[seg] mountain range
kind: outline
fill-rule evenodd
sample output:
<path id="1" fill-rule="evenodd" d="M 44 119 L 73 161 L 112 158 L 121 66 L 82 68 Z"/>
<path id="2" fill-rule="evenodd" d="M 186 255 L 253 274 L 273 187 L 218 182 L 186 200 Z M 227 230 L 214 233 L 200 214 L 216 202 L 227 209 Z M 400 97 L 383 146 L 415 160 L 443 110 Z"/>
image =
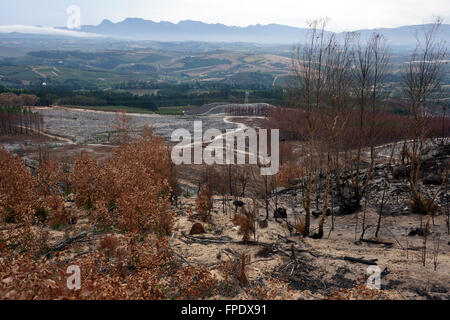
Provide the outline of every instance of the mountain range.
<path id="1" fill-rule="evenodd" d="M 128 18 L 120 22 L 115 23 L 106 19 L 97 25 L 85 25 L 77 30 L 70 30 L 64 27 L 51 28 L 24 26 L 0 26 L 0 38 L 42 35 L 53 37 L 105 38 L 113 38 L 119 40 L 149 40 L 165 42 L 193 41 L 204 42 L 235 42 L 269 44 L 286 44 L 290 45 L 303 42 L 309 29 L 277 24 L 262 25 L 258 24 L 245 27 L 229 26 L 220 23 L 212 24 L 197 21 L 187 20 L 174 23 L 164 21 L 156 22 L 139 18 Z M 413 47 L 416 43 L 415 35 L 428 25 L 412 25 L 393 28 L 354 30 L 365 38 L 375 31 L 384 35 L 391 47 Z M 447 47 L 450 43 L 450 24 L 442 24 L 439 37 L 446 42 Z"/>
<path id="2" fill-rule="evenodd" d="M 94 26 L 90 25 L 82 26 L 79 31 L 87 33 L 92 33 L 129 39 L 138 40 L 173 41 L 203 41 L 226 42 L 248 42 L 268 44 L 292 44 L 300 42 L 304 39 L 309 29 L 276 24 L 261 25 L 259 24 L 245 27 L 229 26 L 220 23 L 214 24 L 210 24 L 197 21 L 185 20 L 178 23 L 164 22 L 156 22 L 139 18 L 128 18 L 120 22 L 114 23 L 109 20 L 105 19 L 98 25 Z M 375 31 L 379 32 L 384 35 L 391 45 L 406 46 L 410 46 L 416 44 L 415 34 L 422 29 L 425 25 L 414 25 L 394 28 L 389 28 L 357 30 L 363 37 Z M 440 32 L 440 37 L 449 44 L 450 42 L 450 24 L 442 24 Z"/>

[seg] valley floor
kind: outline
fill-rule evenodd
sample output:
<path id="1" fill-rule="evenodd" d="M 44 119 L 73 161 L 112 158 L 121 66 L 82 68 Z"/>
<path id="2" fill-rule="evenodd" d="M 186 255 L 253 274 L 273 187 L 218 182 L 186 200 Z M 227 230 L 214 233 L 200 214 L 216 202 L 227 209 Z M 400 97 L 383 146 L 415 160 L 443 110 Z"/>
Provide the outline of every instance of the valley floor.
<path id="1" fill-rule="evenodd" d="M 448 189 L 440 190 L 438 198 L 439 210 L 437 215 L 429 220 L 431 232 L 424 243 L 424 237 L 407 235 L 420 226 L 421 216 L 409 212 L 407 200 L 409 192 L 406 180 L 391 176 L 396 166 L 380 162 L 376 168 L 371 190 L 366 203 L 362 199 L 363 207 L 357 213 L 349 215 L 331 215 L 326 217 L 323 239 L 304 238 L 289 227 L 295 224 L 296 218 L 304 214 L 301 203 L 301 188 L 289 188 L 281 190 L 277 196 L 278 206 L 287 208 L 288 219 L 275 221 L 271 209 L 267 227 L 258 225 L 248 244 L 243 243 L 239 228 L 233 225 L 233 202 L 237 198 L 224 199 L 215 195 L 211 221 L 206 223 L 201 222 L 195 211 L 195 201 L 196 175 L 200 174 L 202 169 L 181 172 L 183 185 L 191 188 L 193 198 L 181 196 L 177 207 L 170 208 L 176 213 L 175 229 L 169 241 L 175 255 L 181 264 L 206 267 L 221 280 L 220 267 L 228 261 L 237 261 L 245 254 L 249 286 L 225 287 L 211 299 L 245 299 L 262 298 L 255 293 L 257 288 L 264 288 L 268 299 L 296 299 L 361 298 L 371 269 L 380 273 L 381 290 L 370 291 L 369 298 L 393 299 L 450 299 L 450 237 L 448 231 Z M 3 138 L 0 142 L 12 151 L 29 160 L 30 167 L 38 161 L 39 155 L 38 145 L 47 146 L 49 154 L 60 161 L 70 162 L 83 151 L 87 151 L 98 159 L 105 159 L 115 147 L 109 143 L 70 144 L 48 135 L 44 136 Z M 92 111 L 81 123 L 77 117 L 84 115 L 83 111 L 56 109 L 45 113 L 49 134 L 57 134 L 63 132 L 75 141 L 86 138 L 83 142 L 90 141 L 101 132 L 109 131 L 105 123 L 111 123 L 111 115 Z M 77 232 L 88 232 L 86 237 L 61 251 L 58 259 L 78 257 L 98 247 L 101 235 L 93 230 L 86 211 L 76 208 L 74 201 L 68 201 L 64 204 L 78 213 Z M 151 122 L 156 124 L 155 130 L 167 135 L 168 130 L 180 125 L 190 125 L 185 118 L 173 117 L 168 124 L 161 124 L 165 118 L 153 115 L 140 115 L 136 121 L 141 125 Z M 381 191 L 380 181 L 386 178 L 390 180 L 387 205 L 382 217 L 380 232 L 377 238 L 373 238 L 377 222 Z M 67 238 L 67 230 L 50 230 L 50 244 L 55 244 Z M 236 127 L 234 123 L 225 123 L 221 117 L 207 117 L 208 125 L 221 125 L 220 129 Z M 207 233 L 197 235 L 188 235 L 195 222 L 202 223 Z M 422 184 L 423 192 L 432 194 L 440 189 L 438 184 Z M 267 216 L 262 204 L 257 216 L 257 221 L 263 221 Z M 252 198 L 240 198 L 248 208 L 252 208 Z M 313 218 L 311 223 L 312 233 L 316 230 L 319 218 Z M 422 222 L 426 223 L 428 217 L 422 217 Z M 364 239 L 360 237 L 364 227 Z M 449 154 L 444 154 L 444 158 L 448 160 Z M 86 127 L 76 126 L 78 122 Z"/>

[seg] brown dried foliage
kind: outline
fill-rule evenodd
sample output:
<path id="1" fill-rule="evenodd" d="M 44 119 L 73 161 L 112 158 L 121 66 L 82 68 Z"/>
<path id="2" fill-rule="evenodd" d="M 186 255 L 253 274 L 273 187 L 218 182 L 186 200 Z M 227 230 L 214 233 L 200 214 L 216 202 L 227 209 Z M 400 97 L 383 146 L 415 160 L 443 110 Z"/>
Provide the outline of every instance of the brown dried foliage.
<path id="1" fill-rule="evenodd" d="M 153 135 L 150 130 L 145 130 L 142 137 L 131 142 L 120 145 L 111 158 L 101 165 L 97 164 L 93 158 L 83 154 L 75 163 L 71 176 L 71 181 L 77 205 L 91 208 L 91 217 L 98 228 L 117 227 L 123 230 L 137 232 L 146 232 L 152 230 L 161 236 L 170 234 L 173 224 L 173 214 L 168 212 L 169 200 L 171 190 L 167 178 L 170 174 L 170 154 L 162 139 Z"/>
<path id="2" fill-rule="evenodd" d="M 30 171 L 18 157 L 10 154 L 0 145 L 0 219 L 7 222 L 18 222 L 31 221 L 33 215 L 37 207 L 36 199 L 37 200 L 34 182 Z"/>
<path id="3" fill-rule="evenodd" d="M 232 288 L 238 285 L 244 287 L 249 285 L 249 281 L 246 272 L 246 267 L 250 260 L 250 256 L 248 256 L 244 253 L 242 253 L 241 257 L 234 260 L 230 258 L 221 264 L 218 269 L 222 274 L 224 278 L 225 283 L 227 284 L 228 288 Z"/>
<path id="4" fill-rule="evenodd" d="M 95 200 L 95 195 L 98 183 L 97 178 L 96 172 L 98 172 L 98 165 L 96 160 L 88 154 L 83 152 L 77 159 L 74 164 L 70 174 L 70 178 L 72 189 L 76 203 L 79 207 L 83 207 L 88 209 L 92 208 L 93 204 Z"/>
<path id="5" fill-rule="evenodd" d="M 348 289 L 341 289 L 333 292 L 328 299 L 331 300 L 384 300 L 389 298 L 382 290 L 376 289 L 368 288 L 365 283 L 358 283 L 354 288 Z"/>
<path id="6" fill-rule="evenodd" d="M 196 206 L 196 210 L 204 222 L 209 222 L 211 217 L 211 211 L 213 206 L 212 197 L 212 189 L 209 184 L 206 186 L 201 188 L 201 189 L 197 197 L 195 202 Z"/>
<path id="7" fill-rule="evenodd" d="M 0 211 L 2 222 L 9 222 L 0 228 L 0 296 L 5 299 L 201 299 L 214 295 L 217 287 L 217 280 L 206 268 L 193 266 L 184 267 L 173 254 L 168 242 L 162 236 L 171 233 L 174 220 L 173 214 L 168 209 L 171 189 L 167 177 L 171 175 L 170 150 L 161 139 L 154 136 L 151 131 L 145 130 L 142 137 L 119 146 L 111 158 L 100 165 L 88 154 L 81 154 L 75 163 L 68 179 L 59 164 L 50 160 L 43 161 L 34 178 L 20 159 L 8 153 L 4 148 L 0 148 Z M 51 224 L 70 223 L 74 221 L 70 211 L 66 208 L 61 183 L 69 180 L 77 206 L 89 209 L 90 217 L 97 227 L 118 228 L 126 232 L 119 235 L 108 234 L 99 239 L 97 246 L 91 246 L 89 251 L 71 257 L 65 252 L 54 251 L 50 256 L 49 232 L 46 223 L 49 219 Z M 80 290 L 68 290 L 66 269 L 70 265 L 80 266 L 82 286 Z M 35 219 L 40 211 L 46 219 Z"/>
<path id="8" fill-rule="evenodd" d="M 283 164 L 280 169 L 276 177 L 276 185 L 284 187 L 288 187 L 294 184 L 295 180 L 301 178 L 305 175 L 305 171 L 303 167 L 300 165 L 293 162 L 288 162 L 284 164 Z"/>
<path id="9" fill-rule="evenodd" d="M 233 220 L 233 224 L 240 227 L 239 233 L 243 235 L 243 242 L 246 243 L 250 240 L 250 237 L 252 233 L 255 235 L 256 229 L 256 223 L 257 205 L 255 199 L 253 202 L 253 207 L 251 211 L 244 208 L 242 210 L 242 214 L 235 214 Z"/>
<path id="10" fill-rule="evenodd" d="M 25 299 L 30 300 L 47 299 L 147 299 L 151 300 L 166 299 L 194 299 L 207 298 L 214 294 L 217 287 L 217 281 L 211 273 L 204 268 L 191 267 L 183 268 L 175 261 L 167 241 L 159 240 L 155 242 L 145 241 L 137 243 L 134 236 L 130 235 L 120 242 L 115 238 L 109 236 L 102 239 L 97 250 L 82 257 L 73 259 L 69 264 L 79 266 L 81 271 L 81 290 L 69 290 L 66 285 L 68 275 L 66 269 L 68 265 L 63 261 L 57 258 L 53 261 L 43 259 L 35 259 L 27 253 L 18 255 L 6 246 L 0 246 L 0 295 L 5 299 Z"/>

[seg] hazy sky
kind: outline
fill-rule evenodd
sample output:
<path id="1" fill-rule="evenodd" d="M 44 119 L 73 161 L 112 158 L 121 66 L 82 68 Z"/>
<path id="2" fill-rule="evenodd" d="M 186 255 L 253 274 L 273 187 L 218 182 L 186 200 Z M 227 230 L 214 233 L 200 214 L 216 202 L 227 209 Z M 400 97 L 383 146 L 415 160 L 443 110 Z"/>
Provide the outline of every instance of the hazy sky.
<path id="1" fill-rule="evenodd" d="M 336 31 L 352 30 L 365 28 L 392 27 L 429 22 L 432 15 L 439 15 L 444 18 L 444 23 L 450 23 L 450 0 L 306 0 L 199 0 L 1 0 L 0 7 L 0 25 L 24 25 L 65 26 L 68 15 L 66 10 L 69 5 L 78 5 L 81 9 L 81 24 L 99 24 L 105 17 L 116 23 L 128 17 L 137 17 L 159 21 L 177 22 L 186 19 L 240 26 L 275 23 L 301 27 L 305 27 L 307 20 L 318 17 L 327 17 L 331 19 L 328 29 Z"/>

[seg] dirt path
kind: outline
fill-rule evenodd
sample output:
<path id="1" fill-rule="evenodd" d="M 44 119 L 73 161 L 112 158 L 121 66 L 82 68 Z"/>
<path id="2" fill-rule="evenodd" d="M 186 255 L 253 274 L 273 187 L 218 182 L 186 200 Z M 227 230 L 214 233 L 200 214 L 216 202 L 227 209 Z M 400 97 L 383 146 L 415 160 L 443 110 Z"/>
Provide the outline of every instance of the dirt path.
<path id="1" fill-rule="evenodd" d="M 65 142 L 71 145 L 75 145 L 76 143 L 71 140 L 67 138 L 65 138 L 50 134 L 43 132 L 40 133 L 40 134 L 45 136 L 51 138 L 64 142 Z"/>
<path id="2" fill-rule="evenodd" d="M 40 135 L 47 137 L 64 142 L 65 142 L 71 145 L 75 145 L 76 143 L 71 140 L 67 138 L 62 137 L 55 135 L 50 134 L 42 131 L 38 131 L 32 128 L 26 128 L 22 126 L 22 128 L 32 131 Z"/>
<path id="3" fill-rule="evenodd" d="M 60 110 L 76 111 L 93 113 L 100 114 L 112 114 L 112 115 L 116 114 L 116 111 L 110 111 L 96 110 L 72 107 L 67 107 L 55 105 L 56 106 L 44 107 L 35 107 L 36 110 L 61 109 Z M 158 114 L 140 113 L 134 113 L 128 112 L 125 114 L 132 116 L 146 117 L 153 118 L 163 117 L 164 116 Z"/>
<path id="4" fill-rule="evenodd" d="M 191 148 L 204 143 L 210 144 L 217 140 L 221 139 L 222 141 L 227 139 L 227 136 L 231 135 L 235 135 L 236 133 L 246 131 L 249 127 L 245 124 L 240 122 L 236 122 L 229 119 L 234 118 L 234 116 L 225 116 L 223 119 L 224 122 L 228 124 L 232 124 L 237 126 L 237 128 L 230 130 L 215 137 L 211 140 L 207 141 L 195 142 L 195 141 L 183 147 L 186 148 Z M 254 156 L 255 154 L 250 152 L 238 150 L 239 149 L 237 149 L 232 150 L 237 154 L 241 154 L 245 155 Z M 248 118 L 263 118 L 265 117 L 255 116 L 249 116 Z M 227 149 L 229 148 L 229 144 L 227 143 L 225 148 L 223 149 Z"/>

